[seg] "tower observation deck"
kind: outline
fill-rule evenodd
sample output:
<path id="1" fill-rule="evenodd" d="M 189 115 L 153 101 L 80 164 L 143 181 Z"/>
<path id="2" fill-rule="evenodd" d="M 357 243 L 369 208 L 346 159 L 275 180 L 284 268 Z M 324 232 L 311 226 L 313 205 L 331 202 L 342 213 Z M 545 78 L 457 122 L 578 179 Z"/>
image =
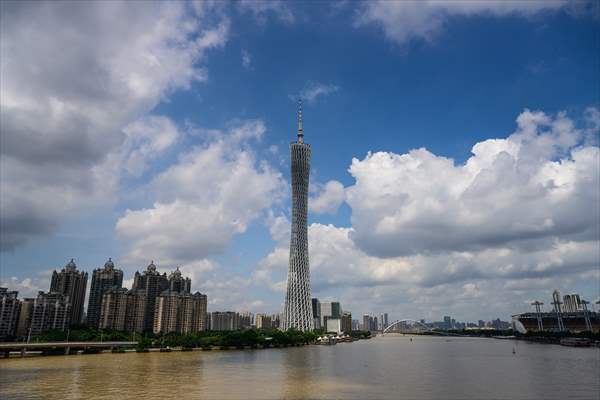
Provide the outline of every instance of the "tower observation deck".
<path id="1" fill-rule="evenodd" d="M 311 153 L 311 148 L 309 144 L 304 143 L 302 123 L 302 104 L 300 99 L 298 105 L 298 126 L 297 141 L 290 143 L 292 190 L 292 217 L 289 264 L 284 313 L 282 324 L 282 329 L 286 330 L 292 328 L 303 331 L 309 331 L 313 329 L 313 323 L 310 282 L 310 273 L 307 230 L 308 194 Z"/>

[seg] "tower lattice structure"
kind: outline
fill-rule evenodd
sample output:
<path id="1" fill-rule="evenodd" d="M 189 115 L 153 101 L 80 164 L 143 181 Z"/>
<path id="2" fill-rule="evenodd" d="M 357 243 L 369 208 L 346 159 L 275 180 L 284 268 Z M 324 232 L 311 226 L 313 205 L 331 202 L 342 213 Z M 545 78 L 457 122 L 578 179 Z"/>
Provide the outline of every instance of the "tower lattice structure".
<path id="1" fill-rule="evenodd" d="M 309 331 L 313 329 L 313 320 L 311 298 L 307 222 L 309 175 L 310 171 L 311 149 L 309 144 L 304 143 L 302 124 L 302 104 L 299 99 L 298 116 L 298 134 L 297 141 L 290 143 L 292 190 L 292 217 L 289 264 L 285 302 L 284 315 L 281 328 L 285 330 L 292 328 L 303 331 Z"/>

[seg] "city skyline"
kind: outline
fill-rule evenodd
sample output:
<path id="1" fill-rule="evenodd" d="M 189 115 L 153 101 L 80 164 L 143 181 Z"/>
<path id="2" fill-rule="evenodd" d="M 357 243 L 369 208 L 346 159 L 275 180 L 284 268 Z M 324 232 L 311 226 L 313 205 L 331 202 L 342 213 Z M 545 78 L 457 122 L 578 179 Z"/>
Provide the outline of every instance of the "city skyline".
<path id="1" fill-rule="evenodd" d="M 1 3 L 1 52 L 0 285 L 29 298 L 49 289 L 53 270 L 60 271 L 71 257 L 87 276 L 88 292 L 95 269 L 101 269 L 109 256 L 123 273 L 122 286 L 133 289 L 135 274 L 154 260 L 159 271 L 179 269 L 192 283 L 191 292 L 207 293 L 209 310 L 244 310 L 271 314 L 283 311 L 292 220 L 288 146 L 295 133 L 295 99 L 304 98 L 305 124 L 313 148 L 308 205 L 308 243 L 313 298 L 341 302 L 357 320 L 367 313 L 436 320 L 448 315 L 463 321 L 498 318 L 532 310 L 532 301 L 550 302 L 552 290 L 578 294 L 593 304 L 599 299 L 600 262 L 599 157 L 600 101 L 598 97 L 598 7 L 588 2 L 472 2 L 459 6 L 433 2 L 402 10 L 402 2 L 332 2 L 328 3 L 256 2 L 179 3 L 97 2 L 85 6 L 75 3 Z M 65 25 L 82 34 L 72 37 Z"/>

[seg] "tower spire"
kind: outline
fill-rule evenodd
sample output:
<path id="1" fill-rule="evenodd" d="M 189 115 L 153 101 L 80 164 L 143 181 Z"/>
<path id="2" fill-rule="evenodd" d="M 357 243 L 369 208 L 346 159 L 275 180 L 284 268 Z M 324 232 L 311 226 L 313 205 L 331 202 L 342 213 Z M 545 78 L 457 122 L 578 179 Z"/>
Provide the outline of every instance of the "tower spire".
<path id="1" fill-rule="evenodd" d="M 298 143 L 303 143 L 303 137 L 302 118 L 302 99 L 298 97 Z"/>

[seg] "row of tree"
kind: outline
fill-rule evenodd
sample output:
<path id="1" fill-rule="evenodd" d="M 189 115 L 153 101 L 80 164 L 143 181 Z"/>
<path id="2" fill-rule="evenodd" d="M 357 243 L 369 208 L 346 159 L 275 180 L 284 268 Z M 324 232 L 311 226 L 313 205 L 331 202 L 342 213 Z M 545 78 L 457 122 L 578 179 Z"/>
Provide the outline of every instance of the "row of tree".
<path id="1" fill-rule="evenodd" d="M 74 326 L 66 331 L 53 330 L 42 333 L 34 338 L 35 342 L 66 341 L 137 341 L 139 350 L 154 347 L 163 348 L 172 347 L 195 348 L 207 348 L 215 346 L 228 347 L 241 347 L 250 346 L 255 347 L 259 345 L 268 346 L 307 344 L 315 341 L 319 334 L 311 332 L 303 332 L 291 329 L 286 331 L 275 329 L 254 329 L 230 331 L 205 331 L 185 334 L 179 333 L 157 334 L 150 333 L 142 334 L 131 334 L 122 331 L 98 329 L 82 326 Z"/>

